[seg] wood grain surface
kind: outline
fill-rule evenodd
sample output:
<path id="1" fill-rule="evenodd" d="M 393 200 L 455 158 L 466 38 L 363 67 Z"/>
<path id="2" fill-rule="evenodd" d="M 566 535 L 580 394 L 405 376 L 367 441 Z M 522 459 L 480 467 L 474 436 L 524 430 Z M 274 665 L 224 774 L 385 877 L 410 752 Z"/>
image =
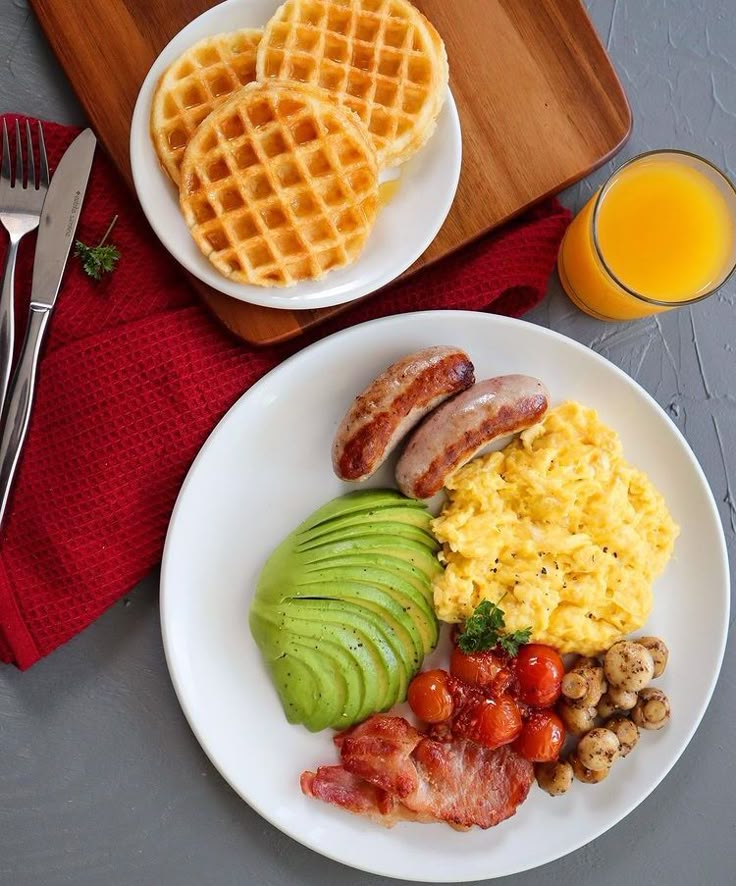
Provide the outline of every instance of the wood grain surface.
<path id="1" fill-rule="evenodd" d="M 416 0 L 416 5 L 434 22 L 448 46 L 452 86 L 462 122 L 464 155 L 460 185 L 453 208 L 438 237 L 407 274 L 440 259 L 516 215 L 544 197 L 557 192 L 588 174 L 616 151 L 631 132 L 631 114 L 623 89 L 580 0 Z M 128 146 L 131 116 L 140 85 L 161 49 L 189 21 L 215 4 L 208 0 L 75 0 L 73 14 L 68 0 L 30 0 L 36 15 L 83 105 L 98 136 L 123 175 L 131 182 Z M 296 312 L 264 308 L 240 302 L 193 281 L 207 304 L 230 330 L 247 341 L 264 344 L 290 338 L 345 307 Z"/>

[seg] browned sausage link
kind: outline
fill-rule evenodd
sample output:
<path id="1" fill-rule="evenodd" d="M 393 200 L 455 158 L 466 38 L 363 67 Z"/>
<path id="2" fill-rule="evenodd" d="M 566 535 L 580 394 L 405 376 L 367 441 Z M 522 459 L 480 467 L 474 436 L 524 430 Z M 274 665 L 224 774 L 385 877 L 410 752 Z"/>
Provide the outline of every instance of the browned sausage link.
<path id="1" fill-rule="evenodd" d="M 392 364 L 358 396 L 338 427 L 333 446 L 332 458 L 334 471 L 342 480 L 357 481 L 367 479 L 377 470 L 399 441 L 405 435 L 429 412 L 450 396 L 471 386 L 474 382 L 473 364 L 466 353 L 454 347 L 436 346 L 413 353 Z"/>
<path id="2" fill-rule="evenodd" d="M 440 491 L 449 475 L 469 461 L 477 452 L 496 438 L 521 431 L 540 420 L 549 407 L 549 394 L 543 383 L 537 379 L 521 375 L 507 375 L 480 382 L 443 405 L 425 420 L 411 436 L 397 465 L 396 478 L 398 486 L 405 495 L 420 499 L 430 498 Z"/>

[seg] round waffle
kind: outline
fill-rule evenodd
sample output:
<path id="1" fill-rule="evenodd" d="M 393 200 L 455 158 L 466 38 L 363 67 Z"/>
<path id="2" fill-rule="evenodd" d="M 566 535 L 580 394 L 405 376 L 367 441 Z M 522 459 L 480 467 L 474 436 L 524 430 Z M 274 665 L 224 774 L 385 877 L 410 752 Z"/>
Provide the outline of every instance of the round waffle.
<path id="1" fill-rule="evenodd" d="M 150 124 L 153 141 L 161 164 L 175 183 L 179 184 L 179 171 L 185 149 L 193 133 L 207 115 L 237 90 L 255 80 L 256 51 L 262 35 L 262 30 L 245 29 L 205 38 L 191 47 L 168 68 L 161 79 L 153 99 Z"/>
<path id="2" fill-rule="evenodd" d="M 199 126 L 186 149 L 181 170 L 180 205 L 196 244 L 220 272 L 235 281 L 263 286 L 288 286 L 305 279 L 318 279 L 331 270 L 345 266 L 358 257 L 373 227 L 378 209 L 378 172 L 375 151 L 361 122 L 321 90 L 301 85 L 272 83 L 247 85 L 217 109 Z"/>
<path id="3" fill-rule="evenodd" d="M 258 80 L 279 79 L 310 83 L 334 91 L 341 103 L 357 113 L 369 130 L 381 169 L 398 165 L 415 153 L 432 134 L 447 91 L 449 73 L 446 52 L 440 36 L 428 20 L 406 0 L 287 0 L 277 11 L 266 27 L 257 55 Z"/>

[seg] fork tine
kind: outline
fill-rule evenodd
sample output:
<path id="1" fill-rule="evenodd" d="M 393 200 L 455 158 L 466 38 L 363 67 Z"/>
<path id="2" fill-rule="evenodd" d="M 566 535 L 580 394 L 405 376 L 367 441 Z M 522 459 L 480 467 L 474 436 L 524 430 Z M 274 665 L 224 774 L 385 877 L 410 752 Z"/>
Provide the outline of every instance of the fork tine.
<path id="1" fill-rule="evenodd" d="M 6 180 L 9 185 L 11 183 L 12 173 L 10 155 L 9 141 L 6 121 L 3 118 L 2 149 L 2 165 L 0 171 L 0 179 Z"/>
<path id="2" fill-rule="evenodd" d="M 36 189 L 36 180 L 35 161 L 30 123 L 26 119 L 25 127 L 27 154 L 27 179 L 29 188 Z"/>
<path id="3" fill-rule="evenodd" d="M 22 144 L 21 140 L 20 127 L 17 117 L 15 121 L 16 165 L 14 179 L 14 186 L 18 186 L 23 187 L 24 178 Z"/>
<path id="4" fill-rule="evenodd" d="M 37 121 L 39 150 L 40 158 L 40 187 L 44 189 L 48 188 L 50 181 L 49 169 L 42 126 L 40 121 Z"/>

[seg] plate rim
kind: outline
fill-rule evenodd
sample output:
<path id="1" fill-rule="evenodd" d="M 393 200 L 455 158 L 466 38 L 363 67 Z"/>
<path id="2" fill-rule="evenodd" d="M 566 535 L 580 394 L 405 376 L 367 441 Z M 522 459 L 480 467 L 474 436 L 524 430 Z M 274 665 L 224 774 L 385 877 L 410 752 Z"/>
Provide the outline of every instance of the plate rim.
<path id="1" fill-rule="evenodd" d="M 451 876 L 423 876 L 420 880 L 389 872 L 384 869 L 353 863 L 322 847 L 317 848 L 301 836 L 274 820 L 269 813 L 248 799 L 228 778 L 209 749 L 185 700 L 174 663 L 173 641 L 169 633 L 167 612 L 172 603 L 171 593 L 166 591 L 173 536 L 176 522 L 189 486 L 215 436 L 231 420 L 245 399 L 258 394 L 257 389 L 272 383 L 272 377 L 284 371 L 307 354 L 330 346 L 333 340 L 347 337 L 361 329 L 406 322 L 407 318 L 464 318 L 501 327 L 531 326 L 542 335 L 559 341 L 612 370 L 624 384 L 645 398 L 666 421 L 681 445 L 705 492 L 705 499 L 717 530 L 720 570 L 723 574 L 725 613 L 717 640 L 717 666 L 702 697 L 691 726 L 670 763 L 658 776 L 648 791 L 625 805 L 621 812 L 581 840 L 559 852 L 553 850 L 542 860 L 483 875 L 490 880 L 539 868 L 565 857 L 592 843 L 627 817 L 657 789 L 677 764 L 700 726 L 709 706 L 723 668 L 731 606 L 730 593 L 731 586 L 728 553 L 723 525 L 710 484 L 689 442 L 664 409 L 645 388 L 613 362 L 574 339 L 555 330 L 516 318 L 463 310 L 431 310 L 390 315 L 351 326 L 316 341 L 284 360 L 263 376 L 242 394 L 215 425 L 194 459 L 182 484 L 171 515 L 163 551 L 160 581 L 160 616 L 162 639 L 167 669 L 181 709 L 200 746 L 212 764 L 232 790 L 253 810 L 280 831 L 317 854 L 350 868 L 386 878 L 410 882 L 453 883 L 468 882 L 467 878 Z"/>
<path id="2" fill-rule="evenodd" d="M 202 283 L 221 293 L 244 303 L 280 310 L 311 310 L 347 304 L 376 292 L 400 278 L 426 251 L 434 241 L 447 220 L 457 195 L 463 164 L 463 142 L 461 121 L 452 90 L 448 84 L 446 99 L 438 120 L 438 127 L 443 117 L 449 119 L 454 147 L 451 156 L 453 167 L 446 198 L 417 242 L 422 247 L 410 251 L 396 265 L 394 270 L 378 274 L 366 284 L 357 286 L 346 283 L 339 287 L 334 287 L 331 295 L 298 296 L 294 287 L 264 287 L 235 283 L 219 273 L 198 250 L 191 261 L 182 249 L 176 249 L 176 233 L 172 238 L 167 234 L 165 225 L 152 205 L 143 180 L 151 159 L 159 174 L 167 179 L 156 155 L 149 131 L 150 105 L 154 89 L 164 70 L 161 60 L 188 31 L 196 29 L 206 17 L 216 19 L 227 8 L 246 4 L 249 0 L 224 0 L 194 18 L 176 33 L 156 56 L 138 90 L 132 116 L 128 144 L 133 187 L 141 209 L 158 240 L 177 263 Z M 340 270 L 356 268 L 364 257 L 359 255 L 355 262 Z M 305 282 L 322 283 L 330 279 L 329 273 L 322 280 Z M 222 29 L 212 28 L 212 34 L 222 33 Z M 206 264 L 200 267 L 200 257 Z M 380 224 L 380 212 L 376 224 Z M 172 182 L 164 181 L 168 187 Z M 211 276 L 204 273 L 211 270 Z"/>

